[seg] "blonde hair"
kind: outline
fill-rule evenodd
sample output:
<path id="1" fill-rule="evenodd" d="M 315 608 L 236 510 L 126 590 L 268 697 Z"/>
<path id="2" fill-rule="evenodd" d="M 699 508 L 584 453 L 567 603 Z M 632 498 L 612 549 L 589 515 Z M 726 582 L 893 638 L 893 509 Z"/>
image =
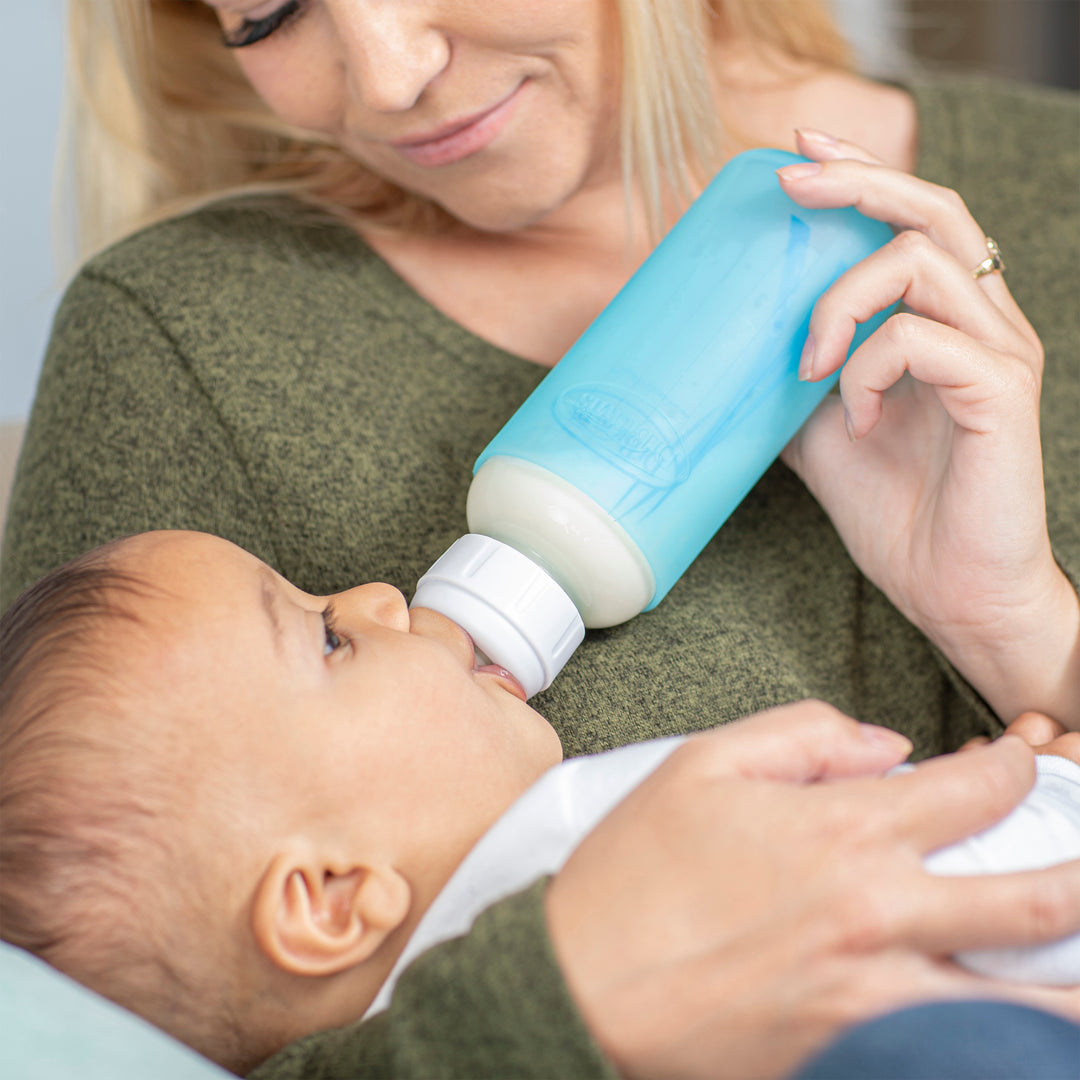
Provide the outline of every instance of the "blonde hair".
<path id="1" fill-rule="evenodd" d="M 234 192 L 288 193 L 338 215 L 394 229 L 434 231 L 451 221 L 442 209 L 381 179 L 318 134 L 285 126 L 257 97 L 222 41 L 214 11 L 197 0 L 70 0 L 69 127 L 80 253 L 85 254 L 142 225 Z M 626 187 L 639 185 L 654 227 L 660 224 L 666 198 L 684 205 L 693 180 L 711 176 L 717 157 L 719 119 L 715 113 L 709 52 L 716 35 L 725 33 L 795 59 L 829 67 L 846 67 L 851 62 L 847 46 L 820 0 L 618 0 L 622 41 L 621 156 Z"/>

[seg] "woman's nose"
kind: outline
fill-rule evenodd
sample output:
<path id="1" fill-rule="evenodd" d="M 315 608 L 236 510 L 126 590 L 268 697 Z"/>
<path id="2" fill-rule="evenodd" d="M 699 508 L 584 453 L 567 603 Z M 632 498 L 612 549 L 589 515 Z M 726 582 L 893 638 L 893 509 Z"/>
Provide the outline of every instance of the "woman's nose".
<path id="1" fill-rule="evenodd" d="M 382 583 L 369 583 L 346 591 L 333 597 L 335 609 L 343 620 L 352 619 L 375 623 L 391 630 L 409 632 L 410 619 L 407 601 L 402 593 L 391 585 Z"/>
<path id="2" fill-rule="evenodd" d="M 425 89 L 445 68 L 450 58 L 450 43 L 432 18 L 433 6 L 429 0 L 326 0 L 341 42 L 349 90 L 356 101 L 373 112 L 388 113 L 404 111 L 416 104 Z"/>

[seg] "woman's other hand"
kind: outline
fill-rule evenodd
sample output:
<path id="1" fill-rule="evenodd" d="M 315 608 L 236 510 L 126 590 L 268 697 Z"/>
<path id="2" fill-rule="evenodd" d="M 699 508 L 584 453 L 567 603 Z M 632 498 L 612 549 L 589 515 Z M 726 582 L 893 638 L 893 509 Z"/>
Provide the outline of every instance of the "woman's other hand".
<path id="1" fill-rule="evenodd" d="M 783 455 L 826 509 L 857 564 L 945 653 L 1006 722 L 1028 709 L 1040 709 L 1080 729 L 1080 601 L 1054 559 L 1047 532 L 1039 430 L 1039 400 L 1043 359 L 1040 342 L 997 271 L 975 279 L 971 270 L 988 256 L 984 233 L 956 193 L 890 168 L 856 146 L 815 133 L 800 132 L 799 149 L 821 166 L 795 165 L 779 171 L 783 189 L 807 208 L 851 206 L 900 230 L 892 242 L 842 275 L 817 302 L 800 375 L 817 380 L 834 372 L 844 361 L 857 323 L 901 300 L 907 310 L 893 315 L 853 353 L 840 378 L 840 397 L 828 397 Z"/>
<path id="2" fill-rule="evenodd" d="M 590 834 L 548 888 L 547 914 L 551 937 L 569 987 L 598 1042 L 626 1077 L 782 1077 L 843 1029 L 858 1021 L 917 1001 L 996 996 L 1080 1016 L 1077 993 L 994 982 L 971 975 L 946 958 L 960 949 L 1048 941 L 1080 929 L 1080 862 L 1033 873 L 980 878 L 936 878 L 923 871 L 923 854 L 981 830 L 1014 808 L 1034 779 L 1033 754 L 1017 737 L 930 762 L 902 775 L 878 776 L 905 756 L 910 744 L 893 733 L 858 724 L 824 704 L 812 701 L 786 706 L 689 740 Z"/>

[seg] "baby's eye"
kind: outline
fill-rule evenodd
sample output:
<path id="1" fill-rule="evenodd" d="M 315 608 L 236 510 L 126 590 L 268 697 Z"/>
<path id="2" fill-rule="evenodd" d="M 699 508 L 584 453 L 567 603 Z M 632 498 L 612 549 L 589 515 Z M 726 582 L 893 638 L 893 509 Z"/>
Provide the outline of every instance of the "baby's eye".
<path id="1" fill-rule="evenodd" d="M 346 642 L 335 628 L 335 613 L 332 605 L 328 605 L 322 613 L 325 634 L 324 647 L 324 656 L 328 656 L 342 647 Z"/>

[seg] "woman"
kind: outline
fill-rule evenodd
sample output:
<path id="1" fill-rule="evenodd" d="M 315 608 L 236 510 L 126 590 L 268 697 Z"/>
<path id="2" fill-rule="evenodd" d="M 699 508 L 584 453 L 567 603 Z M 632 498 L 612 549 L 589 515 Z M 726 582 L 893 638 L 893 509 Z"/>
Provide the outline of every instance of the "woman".
<path id="1" fill-rule="evenodd" d="M 803 205 L 855 205 L 903 230 L 894 243 L 844 277 L 817 306 L 804 374 L 819 379 L 841 363 L 852 321 L 902 298 L 915 313 L 893 318 L 846 369 L 841 390 L 805 429 L 775 466 L 655 612 L 590 638 L 539 704 L 571 755 L 736 718 L 811 696 L 909 735 L 921 755 L 952 749 L 1033 708 L 1079 727 L 1077 575 L 1075 308 L 1075 103 L 1063 97 L 991 86 L 886 88 L 853 75 L 837 32 L 812 0 L 460 2 L 86 0 L 73 6 L 78 82 L 89 135 L 79 179 L 98 190 L 83 218 L 113 234 L 152 217 L 165 219 L 88 262 L 58 315 L 9 511 L 0 603 L 56 563 L 121 533 L 172 526 L 226 535 L 311 592 L 331 593 L 357 580 L 387 580 L 407 589 L 463 529 L 464 495 L 476 453 L 649 252 L 656 238 L 728 155 L 751 144 L 795 148 L 824 167 L 789 171 L 779 182 Z M 340 1052 L 351 1072 L 573 1075 L 610 1069 L 665 1076 L 693 1025 L 629 986 L 671 959 L 601 932 L 653 909 L 617 888 L 626 868 L 615 855 L 605 878 L 568 868 L 548 891 L 498 905 L 469 937 L 414 964 L 388 1016 L 341 1039 L 301 1045 L 279 1067 Z M 734 1024 L 709 1052 L 740 1062 L 735 1073 L 781 1075 L 846 1022 L 922 997 L 978 992 L 934 957 L 961 946 L 962 906 L 938 908 L 920 876 L 905 883 L 902 917 L 869 927 L 874 957 L 905 947 L 916 970 L 888 968 L 888 993 L 862 993 L 874 977 L 865 966 L 817 1024 L 782 1024 L 776 1013 Z M 929 794 L 912 827 L 928 845 L 923 814 L 968 833 L 1003 809 L 985 790 L 991 775 L 1013 801 L 1023 792 L 1023 755 L 1007 742 L 956 768 L 953 802 Z M 704 859 L 709 839 L 685 813 L 685 793 L 667 792 L 667 824 L 649 829 L 650 814 L 610 826 L 613 852 L 670 854 L 672 832 Z M 767 775 L 790 781 L 845 774 L 830 734 L 818 751 L 780 750 L 763 734 L 747 759 L 779 753 Z M 855 818 L 883 824 L 875 844 L 895 855 L 887 798 L 871 784 Z M 978 933 L 1001 942 L 1037 932 L 995 905 Z M 823 963 L 789 961 L 807 989 L 803 1016 L 821 996 Z M 756 824 L 751 851 L 778 842 L 798 816 Z M 984 227 L 1000 240 L 1022 302 L 1018 308 L 987 245 Z M 699 860 L 669 861 L 665 883 L 695 875 Z M 902 934 L 935 909 L 937 937 Z M 862 884 L 854 906 L 878 912 L 871 885 Z M 1042 385 L 1046 495 L 1040 465 L 1039 389 Z M 728 853 L 733 880 L 748 853 Z"/>

